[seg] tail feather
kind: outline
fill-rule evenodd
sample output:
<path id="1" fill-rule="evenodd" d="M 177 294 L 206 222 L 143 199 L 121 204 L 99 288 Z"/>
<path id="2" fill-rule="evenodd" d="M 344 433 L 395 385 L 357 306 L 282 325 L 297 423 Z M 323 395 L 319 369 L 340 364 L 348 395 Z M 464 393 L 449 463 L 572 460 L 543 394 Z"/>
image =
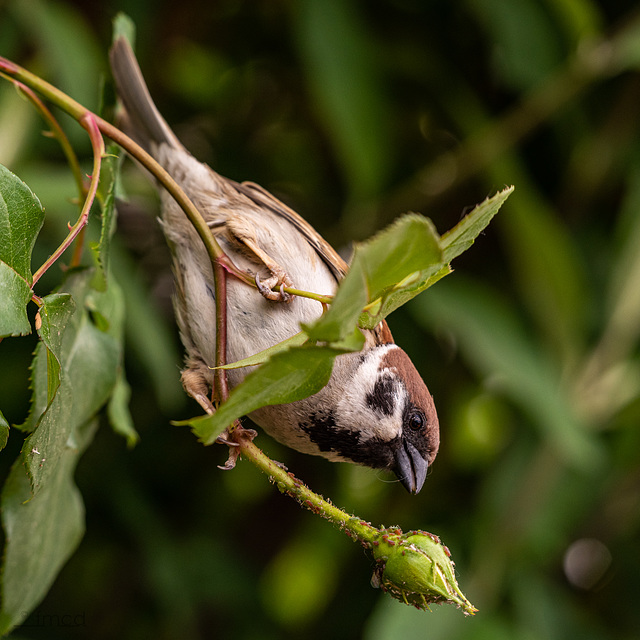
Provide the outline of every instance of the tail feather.
<path id="1" fill-rule="evenodd" d="M 152 99 L 133 51 L 128 41 L 122 36 L 115 40 L 110 51 L 110 63 L 118 94 L 124 106 L 126 112 L 122 119 L 122 125 L 126 132 L 147 150 L 153 153 L 153 146 L 164 143 L 177 148 L 183 148 L 181 144 L 164 119 L 160 114 Z"/>

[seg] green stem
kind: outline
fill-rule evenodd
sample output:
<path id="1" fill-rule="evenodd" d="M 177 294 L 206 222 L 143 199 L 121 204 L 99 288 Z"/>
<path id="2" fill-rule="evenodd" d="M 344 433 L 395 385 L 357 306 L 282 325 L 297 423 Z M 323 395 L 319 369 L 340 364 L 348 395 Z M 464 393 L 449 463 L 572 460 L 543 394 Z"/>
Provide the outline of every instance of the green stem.
<path id="1" fill-rule="evenodd" d="M 319 294 L 303 290 L 298 289 L 291 287 L 283 287 L 283 291 L 289 294 L 300 297 L 308 298 L 319 302 L 323 304 L 330 304 L 333 300 L 333 296 L 329 295 Z"/>
<path id="2" fill-rule="evenodd" d="M 401 601 L 422 608 L 428 608 L 430 602 L 451 602 L 460 606 L 468 613 L 474 613 L 475 609 L 458 589 L 448 552 L 434 535 L 411 531 L 408 537 L 398 529 L 378 529 L 338 508 L 311 490 L 293 475 L 268 457 L 247 437 L 238 429 L 236 441 L 241 453 L 276 483 L 279 490 L 294 498 L 304 507 L 332 522 L 349 536 L 373 551 L 376 562 L 375 579 L 379 586 Z M 0 76 L 6 74 L 33 89 L 74 117 L 89 133 L 93 151 L 93 171 L 80 216 L 65 240 L 56 251 L 34 275 L 34 284 L 81 233 L 87 222 L 91 206 L 96 196 L 102 160 L 105 153 L 103 134 L 112 139 L 146 167 L 166 189 L 184 211 L 202 239 L 213 266 L 217 301 L 216 388 L 217 400 L 224 401 L 228 396 L 226 371 L 218 368 L 226 363 L 226 295 L 227 271 L 246 281 L 248 275 L 238 271 L 221 249 L 202 216 L 185 193 L 164 169 L 145 151 L 117 128 L 94 114 L 56 88 L 4 58 L 0 58 Z M 307 296 L 328 305 L 332 297 L 290 289 L 288 293 Z M 34 295 L 34 300 L 41 305 L 41 300 Z"/>
<path id="3" fill-rule="evenodd" d="M 156 160 L 136 143 L 116 127 L 94 114 L 62 91 L 30 72 L 5 58 L 0 57 L 0 71 L 7 75 L 20 81 L 63 110 L 79 122 L 88 114 L 92 116 L 101 132 L 118 144 L 150 171 L 155 178 L 160 182 L 182 208 L 200 236 L 213 263 L 219 259 L 226 259 L 225 255 L 206 224 L 205 220 L 195 206 L 182 189 Z M 232 272 L 235 268 L 230 263 L 226 266 Z"/>

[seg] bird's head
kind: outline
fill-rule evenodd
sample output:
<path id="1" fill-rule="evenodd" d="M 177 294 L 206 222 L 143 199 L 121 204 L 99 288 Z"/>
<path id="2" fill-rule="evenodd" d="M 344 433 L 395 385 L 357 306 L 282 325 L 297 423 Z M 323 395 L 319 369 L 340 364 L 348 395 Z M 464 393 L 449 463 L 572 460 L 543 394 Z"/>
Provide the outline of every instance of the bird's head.
<path id="1" fill-rule="evenodd" d="M 385 344 L 357 354 L 350 354 L 345 358 L 359 358 L 356 366 L 345 366 L 338 358 L 330 386 L 319 409 L 300 423 L 300 427 L 320 450 L 320 454 L 335 460 L 346 460 L 372 468 L 392 470 L 407 490 L 414 494 L 419 492 L 425 480 L 429 466 L 434 462 L 439 446 L 439 425 L 433 398 L 407 354 L 395 344 Z"/>

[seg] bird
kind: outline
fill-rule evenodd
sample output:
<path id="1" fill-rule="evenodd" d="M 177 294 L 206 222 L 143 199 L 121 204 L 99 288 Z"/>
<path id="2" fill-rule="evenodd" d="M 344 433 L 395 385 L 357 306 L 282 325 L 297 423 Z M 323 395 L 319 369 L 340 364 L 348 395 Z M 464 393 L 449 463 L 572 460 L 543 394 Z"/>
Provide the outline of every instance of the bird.
<path id="1" fill-rule="evenodd" d="M 118 125 L 171 175 L 199 210 L 214 237 L 236 267 L 254 278 L 258 288 L 231 276 L 227 278 L 227 362 L 239 361 L 299 333 L 301 325 L 315 322 L 325 310 L 320 301 L 287 294 L 284 287 L 332 295 L 350 267 L 306 220 L 256 183 L 231 181 L 194 157 L 179 140 L 153 102 L 131 44 L 123 35 L 114 40 L 109 54 L 114 85 L 122 108 Z M 401 484 L 412 494 L 420 492 L 440 444 L 439 422 L 433 398 L 408 354 L 396 344 L 385 320 L 372 329 L 362 329 L 366 339 L 362 351 L 342 354 L 336 357 L 329 382 L 315 395 L 291 403 L 262 407 L 247 416 L 274 439 L 298 452 L 394 472 Z M 212 263 L 196 230 L 169 193 L 160 189 L 160 223 L 172 254 L 176 291 L 173 306 L 186 357 L 181 381 L 185 390 L 209 413 L 216 410 L 211 402 L 216 358 L 216 296 Z M 228 370 L 229 388 L 237 386 L 246 375 L 246 369 Z"/>

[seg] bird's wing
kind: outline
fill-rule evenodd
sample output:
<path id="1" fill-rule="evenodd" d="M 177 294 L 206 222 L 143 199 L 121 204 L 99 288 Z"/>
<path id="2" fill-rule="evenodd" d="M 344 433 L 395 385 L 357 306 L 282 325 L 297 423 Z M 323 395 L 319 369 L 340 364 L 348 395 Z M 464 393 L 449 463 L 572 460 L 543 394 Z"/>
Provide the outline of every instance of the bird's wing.
<path id="1" fill-rule="evenodd" d="M 244 182 L 235 186 L 240 192 L 259 206 L 267 209 L 276 215 L 286 220 L 294 226 L 328 266 L 337 280 L 341 280 L 348 270 L 348 265 L 326 240 L 305 220 L 298 214 L 259 185 L 251 182 Z"/>
<path id="2" fill-rule="evenodd" d="M 260 207 L 268 208 L 272 213 L 289 221 L 305 238 L 327 265 L 337 279 L 342 280 L 349 268 L 346 262 L 333 248 L 306 220 L 259 185 L 249 182 L 245 182 L 240 184 L 236 183 L 236 188 Z M 394 339 L 386 321 L 382 320 L 374 329 L 366 332 L 371 346 L 394 343 Z"/>

